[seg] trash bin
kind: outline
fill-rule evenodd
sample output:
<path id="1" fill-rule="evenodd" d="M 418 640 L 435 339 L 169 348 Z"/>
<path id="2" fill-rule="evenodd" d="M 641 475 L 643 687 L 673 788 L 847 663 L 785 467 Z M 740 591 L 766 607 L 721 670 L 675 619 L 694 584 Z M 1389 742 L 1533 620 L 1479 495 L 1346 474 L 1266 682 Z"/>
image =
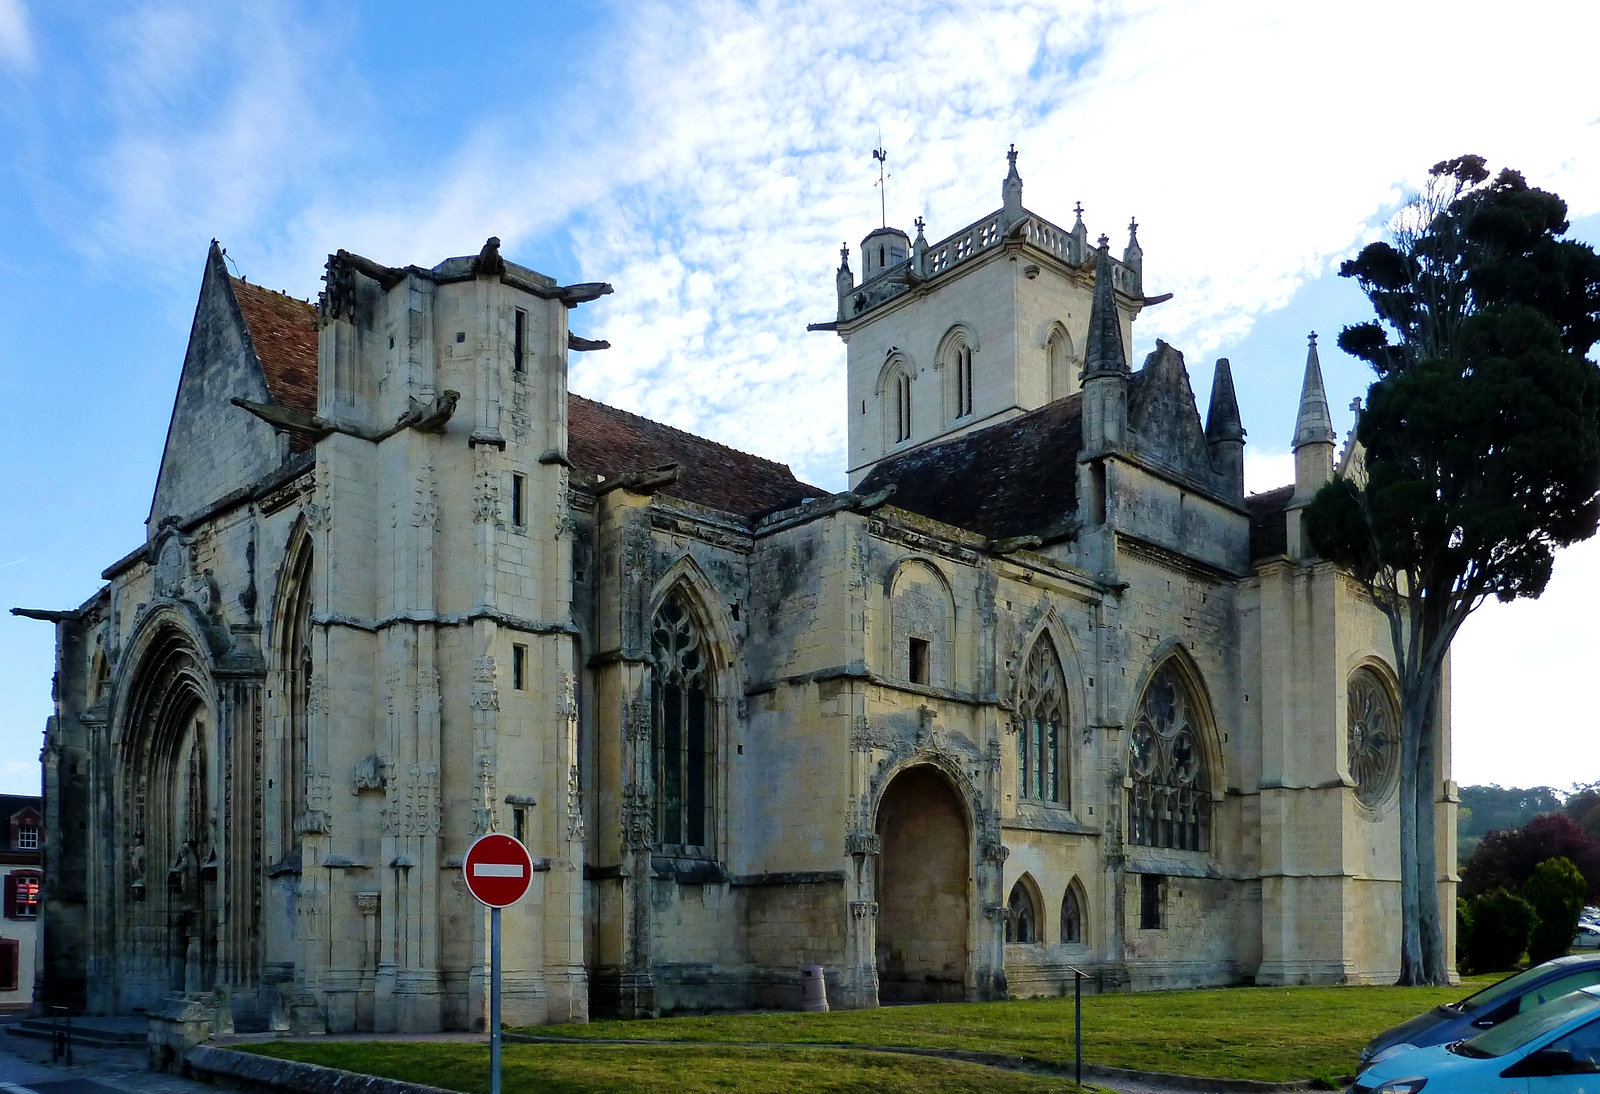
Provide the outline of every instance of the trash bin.
<path id="1" fill-rule="evenodd" d="M 802 997 L 802 1010 L 808 1012 L 826 1012 L 830 1010 L 827 998 L 823 967 L 819 965 L 806 965 L 801 967 Z"/>

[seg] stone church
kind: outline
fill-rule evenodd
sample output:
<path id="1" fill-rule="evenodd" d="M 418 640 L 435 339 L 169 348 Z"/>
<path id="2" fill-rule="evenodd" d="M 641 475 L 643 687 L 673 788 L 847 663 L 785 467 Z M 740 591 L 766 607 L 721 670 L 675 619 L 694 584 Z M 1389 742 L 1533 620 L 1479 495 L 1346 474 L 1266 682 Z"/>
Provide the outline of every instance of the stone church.
<path id="1" fill-rule="evenodd" d="M 487 915 L 464 888 L 463 852 L 485 830 L 514 833 L 535 858 L 531 894 L 504 914 L 504 1014 L 517 1025 L 696 1008 L 797 1006 L 801 966 L 821 965 L 833 1007 L 1058 993 L 1083 969 L 1093 990 L 1388 980 L 1398 971 L 1397 706 L 1387 626 L 1354 582 L 1309 551 L 1299 513 L 1336 468 L 1336 446 L 1313 338 L 1293 437 L 1295 482 L 1246 497 L 1243 430 L 1227 360 L 1217 361 L 1203 420 L 1180 352 L 1161 341 L 1133 368 L 1134 321 L 1151 305 L 1134 225 L 1120 260 L 1078 220 L 1066 230 L 1026 208 L 1013 152 L 1000 208 L 936 242 L 883 226 L 840 261 L 830 331 L 845 344 L 849 491 L 833 494 L 798 481 L 787 467 L 568 392 L 568 355 L 607 347 L 572 330 L 574 312 L 611 286 L 560 283 L 501 257 L 498 241 L 430 267 L 392 266 L 340 250 L 315 307 L 230 276 L 216 244 L 209 253 L 143 542 L 105 569 L 101 591 L 73 611 L 18 610 L 57 625 L 56 711 L 45 732 L 44 992 L 86 1014 L 153 1012 L 176 998 L 209 1011 L 218 1029 L 481 1030 L 487 1010 Z M 1437 787 L 1441 863 L 1455 862 L 1453 785 Z"/>

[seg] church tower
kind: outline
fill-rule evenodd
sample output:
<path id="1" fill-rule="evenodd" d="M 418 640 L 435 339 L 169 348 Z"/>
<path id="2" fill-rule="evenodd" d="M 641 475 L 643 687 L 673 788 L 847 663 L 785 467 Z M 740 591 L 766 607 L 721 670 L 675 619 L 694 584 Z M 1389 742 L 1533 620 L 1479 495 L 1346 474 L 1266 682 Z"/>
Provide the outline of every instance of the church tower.
<path id="1" fill-rule="evenodd" d="M 1022 203 L 1023 185 L 1014 148 L 1009 151 L 1000 209 L 930 245 L 919 217 L 914 241 L 897 227 L 879 227 L 861 241 L 861 282 L 856 284 L 846 252 L 837 273 L 838 319 L 819 328 L 836 331 L 848 346 L 848 461 L 850 485 L 857 486 L 884 457 L 990 425 L 1080 391 L 1097 273 L 1107 279 L 1105 324 L 1113 326 L 1122 347 L 1131 343 L 1131 323 L 1146 302 L 1142 292 L 1142 251 L 1132 233 L 1122 261 L 1087 245 L 1080 207 L 1073 229 L 1064 229 L 1028 210 Z"/>

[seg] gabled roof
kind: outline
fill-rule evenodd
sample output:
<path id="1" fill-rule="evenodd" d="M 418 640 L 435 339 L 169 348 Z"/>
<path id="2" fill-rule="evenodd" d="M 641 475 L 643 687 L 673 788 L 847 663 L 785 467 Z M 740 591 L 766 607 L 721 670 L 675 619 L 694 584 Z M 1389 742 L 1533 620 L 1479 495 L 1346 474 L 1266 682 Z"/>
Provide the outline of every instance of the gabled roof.
<path id="1" fill-rule="evenodd" d="M 1040 408 L 940 443 L 924 446 L 880 461 L 856 490 L 869 495 L 893 483 L 897 489 L 889 504 L 994 539 L 1052 532 L 1076 513 L 1077 457 L 1082 448 L 1082 395 L 1077 393 Z"/>
<path id="2" fill-rule="evenodd" d="M 679 464 L 679 480 L 661 491 L 665 495 L 749 517 L 799 504 L 803 499 L 829 496 L 829 492 L 797 480 L 787 465 L 742 452 L 681 430 L 577 395 L 568 395 L 568 458 L 576 470 L 608 478 L 669 463 Z"/>
<path id="3" fill-rule="evenodd" d="M 1294 492 L 1294 485 L 1290 484 L 1276 489 L 1248 496 L 1244 501 L 1250 515 L 1249 557 L 1251 562 L 1287 554 L 1286 507 Z"/>
<path id="4" fill-rule="evenodd" d="M 310 414 L 315 414 L 317 399 L 317 336 L 315 307 L 310 303 L 230 277 L 230 285 L 244 319 L 274 403 Z"/>

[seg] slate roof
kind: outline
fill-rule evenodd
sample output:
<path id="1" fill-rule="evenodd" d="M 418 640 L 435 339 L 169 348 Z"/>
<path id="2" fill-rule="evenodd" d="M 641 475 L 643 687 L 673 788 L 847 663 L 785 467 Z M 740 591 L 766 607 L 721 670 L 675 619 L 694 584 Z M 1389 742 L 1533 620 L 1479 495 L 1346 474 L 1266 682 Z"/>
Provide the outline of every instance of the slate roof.
<path id="1" fill-rule="evenodd" d="M 1286 507 L 1295 490 L 1291 484 L 1276 489 L 1247 496 L 1245 503 L 1250 515 L 1249 558 L 1253 562 L 1287 553 Z"/>
<path id="2" fill-rule="evenodd" d="M 265 376 L 271 398 L 275 403 L 310 414 L 315 414 L 317 399 L 317 336 L 315 307 L 307 302 L 230 277 L 231 287 L 242 314 Z"/>
<path id="3" fill-rule="evenodd" d="M 892 483 L 897 489 L 889 504 L 995 539 L 1043 533 L 1054 529 L 1076 513 L 1077 457 L 1082 448 L 1082 394 L 1077 393 L 1040 408 L 941 443 L 921 447 L 880 461 L 856 491 L 868 495 Z"/>
<path id="4" fill-rule="evenodd" d="M 576 470 L 609 478 L 630 471 L 677 463 L 680 468 L 680 479 L 660 492 L 680 499 L 749 517 L 799 504 L 803 499 L 829 497 L 829 492 L 797 480 L 787 465 L 745 453 L 649 419 L 569 393 L 568 408 L 568 457 Z"/>

